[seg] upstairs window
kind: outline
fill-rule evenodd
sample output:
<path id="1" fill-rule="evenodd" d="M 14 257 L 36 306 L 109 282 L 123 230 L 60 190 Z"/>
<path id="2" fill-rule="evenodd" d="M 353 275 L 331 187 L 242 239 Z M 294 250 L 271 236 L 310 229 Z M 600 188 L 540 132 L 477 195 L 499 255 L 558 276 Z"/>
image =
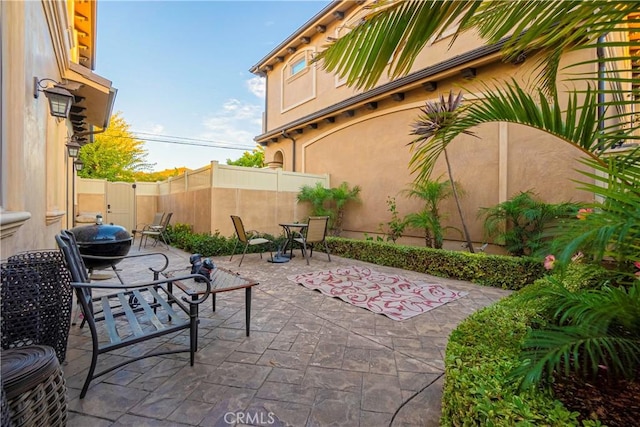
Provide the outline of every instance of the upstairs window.
<path id="1" fill-rule="evenodd" d="M 305 69 L 307 65 L 306 57 L 304 57 L 293 63 L 290 67 L 291 73 L 290 75 L 293 76 L 297 74 Z"/>

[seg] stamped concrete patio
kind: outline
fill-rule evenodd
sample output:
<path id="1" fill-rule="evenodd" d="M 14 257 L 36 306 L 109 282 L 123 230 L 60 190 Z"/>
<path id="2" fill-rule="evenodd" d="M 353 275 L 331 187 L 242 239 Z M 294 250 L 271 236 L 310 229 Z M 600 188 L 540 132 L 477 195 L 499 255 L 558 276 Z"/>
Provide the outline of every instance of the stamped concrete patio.
<path id="1" fill-rule="evenodd" d="M 69 426 L 216 426 L 239 425 L 340 426 L 405 426 L 438 426 L 441 409 L 443 359 L 448 335 L 457 324 L 473 312 L 507 295 L 507 291 L 332 256 L 331 263 L 323 253 L 315 253 L 309 267 L 300 255 L 285 264 L 270 264 L 256 254 L 247 255 L 241 267 L 237 265 L 240 257 L 213 258 L 215 264 L 261 282 L 253 290 L 250 338 L 245 336 L 244 290 L 217 294 L 216 312 L 212 312 L 210 298 L 200 308 L 199 349 L 194 367 L 189 366 L 187 353 L 151 358 L 128 365 L 95 381 L 82 401 L 79 395 L 90 361 L 90 341 L 88 328 L 71 327 L 67 357 L 63 367 L 67 381 L 69 404 Z M 286 277 L 290 275 L 351 265 L 368 266 L 376 270 L 430 283 L 440 283 L 454 290 L 469 292 L 467 296 L 405 321 L 399 322 L 290 282 Z M 186 342 L 188 333 L 184 332 L 171 338 L 154 340 L 101 358 L 110 365 L 131 354 L 150 350 L 149 345 L 171 345 L 165 341 Z M 147 280 L 152 277 L 144 264 L 126 261 L 119 264 L 124 279 Z M 170 269 L 188 269 L 190 254 L 171 248 L 161 250 L 170 257 Z"/>

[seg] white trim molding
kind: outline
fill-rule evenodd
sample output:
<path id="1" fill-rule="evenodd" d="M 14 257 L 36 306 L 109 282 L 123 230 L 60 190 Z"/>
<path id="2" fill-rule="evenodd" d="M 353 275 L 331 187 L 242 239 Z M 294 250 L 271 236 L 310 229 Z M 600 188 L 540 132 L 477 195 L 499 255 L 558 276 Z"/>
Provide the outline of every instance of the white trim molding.
<path id="1" fill-rule="evenodd" d="M 1 213 L 0 214 L 0 239 L 5 239 L 3 238 L 9 237 L 15 234 L 17 230 L 31 218 L 31 213 L 29 212 L 6 211 Z"/>

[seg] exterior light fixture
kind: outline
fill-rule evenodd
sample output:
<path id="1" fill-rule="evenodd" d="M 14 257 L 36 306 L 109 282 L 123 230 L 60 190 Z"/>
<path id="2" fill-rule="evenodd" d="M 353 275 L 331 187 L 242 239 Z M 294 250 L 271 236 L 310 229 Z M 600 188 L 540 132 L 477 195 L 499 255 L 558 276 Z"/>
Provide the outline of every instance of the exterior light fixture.
<path id="1" fill-rule="evenodd" d="M 79 172 L 80 171 L 83 169 L 84 165 L 84 163 L 80 160 L 75 160 L 74 162 L 74 166 L 75 170 Z"/>
<path id="2" fill-rule="evenodd" d="M 74 95 L 67 90 L 60 86 L 60 83 L 54 80 L 46 78 L 40 80 L 36 77 L 34 77 L 34 89 L 33 93 L 36 100 L 39 96 L 39 92 L 43 92 L 48 99 L 49 103 L 50 113 L 52 117 L 68 118 L 71 106 L 74 101 Z M 46 84 L 47 81 L 55 83 L 52 87 L 48 87 Z"/>
<path id="3" fill-rule="evenodd" d="M 81 147 L 75 140 L 71 140 L 66 146 L 68 151 L 68 156 L 71 158 L 77 158 Z"/>

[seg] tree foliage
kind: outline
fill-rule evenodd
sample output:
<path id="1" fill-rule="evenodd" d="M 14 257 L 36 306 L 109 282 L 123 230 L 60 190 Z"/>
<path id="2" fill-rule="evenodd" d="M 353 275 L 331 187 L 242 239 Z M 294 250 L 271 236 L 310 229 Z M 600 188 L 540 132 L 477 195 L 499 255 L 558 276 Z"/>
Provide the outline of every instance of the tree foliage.
<path id="1" fill-rule="evenodd" d="M 247 167 L 263 168 L 265 166 L 264 161 L 264 149 L 262 146 L 258 146 L 251 152 L 245 151 L 240 158 L 235 160 L 227 159 L 227 165 L 231 165 Z"/>
<path id="2" fill-rule="evenodd" d="M 94 136 L 94 142 L 83 146 L 79 153 L 79 158 L 85 165 L 78 175 L 84 178 L 106 179 L 108 181 L 119 181 L 132 182 L 140 172 L 149 171 L 153 165 L 146 162 L 147 151 L 143 148 L 144 142 L 135 138 L 129 130 L 130 126 L 122 116 L 121 111 L 112 116 L 110 125 L 103 133 L 99 133 Z"/>
<path id="3" fill-rule="evenodd" d="M 568 202 L 556 204 L 545 203 L 536 197 L 533 191 L 529 190 L 515 195 L 508 200 L 490 207 L 480 209 L 479 216 L 484 218 L 484 230 L 487 237 L 494 238 L 498 243 L 503 244 L 510 253 L 515 256 L 536 255 L 545 247 L 544 231 L 552 222 L 575 217 L 581 205 Z"/>
<path id="4" fill-rule="evenodd" d="M 442 213 L 439 208 L 440 203 L 453 195 L 453 190 L 451 181 L 442 181 L 438 180 L 426 180 L 414 182 L 411 187 L 404 192 L 409 198 L 417 198 L 424 202 L 423 209 L 418 212 L 408 214 L 405 218 L 405 224 L 424 231 L 425 235 L 425 246 L 440 249 L 443 247 L 444 232 L 448 229 L 455 229 L 452 227 L 444 227 L 441 222 L 449 216 L 445 213 Z"/>
<path id="5" fill-rule="evenodd" d="M 348 202 L 360 202 L 359 193 L 361 189 L 358 185 L 350 189 L 348 183 L 344 182 L 338 187 L 332 188 L 325 188 L 321 183 L 317 183 L 315 187 L 307 185 L 303 186 L 297 196 L 298 202 L 310 202 L 312 207 L 311 216 L 329 216 L 329 228 L 332 234 L 338 236 L 342 230 L 342 224 L 344 216 L 345 206 Z"/>

